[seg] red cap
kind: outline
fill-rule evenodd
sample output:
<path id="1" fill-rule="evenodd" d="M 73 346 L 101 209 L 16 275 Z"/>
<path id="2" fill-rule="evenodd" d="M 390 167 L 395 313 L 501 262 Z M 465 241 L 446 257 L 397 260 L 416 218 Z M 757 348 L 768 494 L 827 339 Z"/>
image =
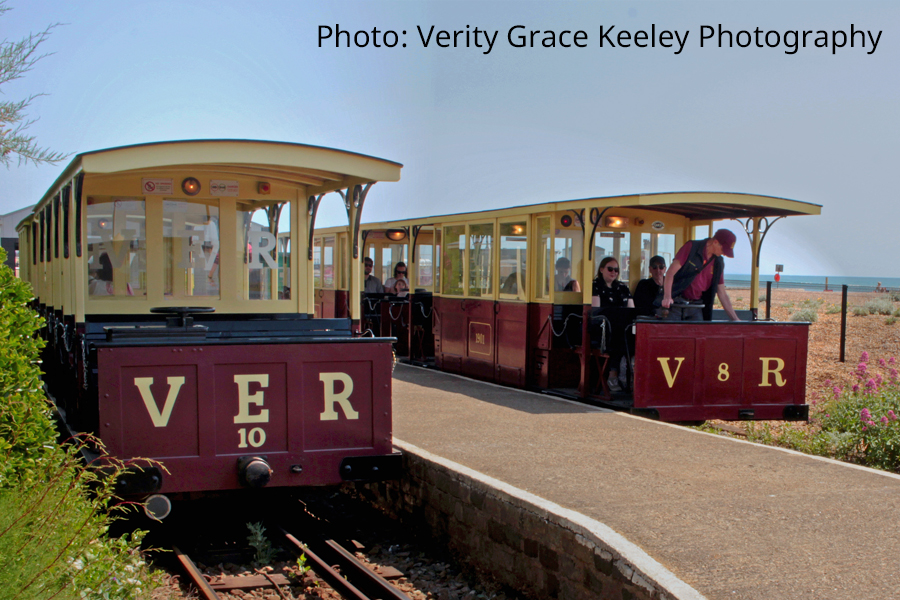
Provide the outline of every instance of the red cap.
<path id="1" fill-rule="evenodd" d="M 736 242 L 736 237 L 734 233 L 726 229 L 718 229 L 713 237 L 722 245 L 724 255 L 730 258 L 734 257 L 733 249 Z"/>

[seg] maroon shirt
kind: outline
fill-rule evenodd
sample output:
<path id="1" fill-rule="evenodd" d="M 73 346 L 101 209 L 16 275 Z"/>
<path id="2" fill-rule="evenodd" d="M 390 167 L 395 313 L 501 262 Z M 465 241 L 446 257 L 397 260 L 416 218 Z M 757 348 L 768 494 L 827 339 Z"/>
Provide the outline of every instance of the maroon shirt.
<path id="1" fill-rule="evenodd" d="M 697 300 L 701 299 L 702 293 L 708 289 L 712 280 L 715 260 L 711 260 L 695 277 L 688 288 L 681 295 L 688 300 Z M 687 242 L 679 250 L 674 259 L 682 265 L 686 263 L 690 255 L 691 247 L 691 242 Z M 705 247 L 703 252 L 704 262 L 710 259 Z M 724 283 L 724 272 L 720 276 L 719 284 Z"/>

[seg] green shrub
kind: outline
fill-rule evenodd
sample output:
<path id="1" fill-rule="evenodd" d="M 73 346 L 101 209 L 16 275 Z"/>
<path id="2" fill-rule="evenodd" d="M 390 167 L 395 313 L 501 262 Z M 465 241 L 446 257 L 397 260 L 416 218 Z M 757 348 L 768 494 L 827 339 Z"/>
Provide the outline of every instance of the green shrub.
<path id="1" fill-rule="evenodd" d="M 856 306 L 852 308 L 852 314 L 855 316 L 868 316 L 870 313 L 868 309 L 864 307 L 860 306 Z"/>
<path id="2" fill-rule="evenodd" d="M 897 317 L 892 316 L 885 318 L 885 324 L 888 325 L 892 325 L 896 323 L 898 319 L 897 318 Z"/>
<path id="3" fill-rule="evenodd" d="M 811 307 L 804 307 L 790 314 L 789 321 L 809 322 L 813 323 L 817 321 L 818 315 L 816 309 Z"/>
<path id="4" fill-rule="evenodd" d="M 891 315 L 894 311 L 893 302 L 888 298 L 883 297 L 870 300 L 863 305 L 868 310 L 870 314 Z"/>
<path id="5" fill-rule="evenodd" d="M 831 304 L 827 306 L 825 310 L 825 314 L 837 314 L 841 313 L 841 305 L 835 304 Z"/>
<path id="6" fill-rule="evenodd" d="M 748 440 L 787 447 L 801 451 L 900 473 L 900 381 L 895 358 L 870 363 L 868 353 L 864 352 L 849 382 L 842 386 L 828 381 L 823 401 L 817 401 L 820 397 L 816 391 L 811 396 L 810 426 L 801 428 L 782 426 L 776 431 L 766 423 L 747 423 Z"/>
<path id="7" fill-rule="evenodd" d="M 893 310 L 892 316 L 896 317 L 900 317 L 900 308 Z"/>
<path id="8" fill-rule="evenodd" d="M 0 399 L 0 503 L 0 588 L 5 597 L 29 600 L 84 598 L 124 599 L 142 597 L 151 581 L 137 547 L 143 534 L 139 532 L 119 539 L 107 538 L 106 533 L 113 518 L 106 510 L 112 495 L 113 478 L 98 479 L 96 474 L 81 467 L 76 449 L 64 450 L 57 445 L 48 403 L 42 391 L 38 356 L 43 343 L 34 335 L 43 321 L 27 306 L 32 298 L 30 286 L 17 278 L 5 264 L 6 253 L 0 248 Z"/>

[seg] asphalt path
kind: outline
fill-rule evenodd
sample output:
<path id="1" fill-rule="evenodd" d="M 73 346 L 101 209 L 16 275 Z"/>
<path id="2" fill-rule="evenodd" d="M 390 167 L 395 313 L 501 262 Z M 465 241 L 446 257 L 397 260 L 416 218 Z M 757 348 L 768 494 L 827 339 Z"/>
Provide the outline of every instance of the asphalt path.
<path id="1" fill-rule="evenodd" d="M 431 370 L 398 365 L 393 378 L 394 437 L 599 521 L 631 541 L 689 585 L 710 599 L 788 599 L 883 600 L 900 597 L 900 476 L 603 410 L 543 395 L 478 382 Z"/>

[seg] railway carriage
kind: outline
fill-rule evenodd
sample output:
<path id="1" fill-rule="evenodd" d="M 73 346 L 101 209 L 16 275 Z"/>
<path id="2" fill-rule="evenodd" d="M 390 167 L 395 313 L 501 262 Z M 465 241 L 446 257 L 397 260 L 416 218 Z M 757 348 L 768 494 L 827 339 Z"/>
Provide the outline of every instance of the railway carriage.
<path id="1" fill-rule="evenodd" d="M 375 182 L 400 180 L 401 164 L 335 149 L 284 143 L 234 140 L 160 142 L 78 154 L 19 227 L 23 278 L 33 284 L 36 307 L 46 319 L 45 382 L 63 421 L 71 433 L 92 433 L 116 458 L 156 458 L 164 467 L 135 470 L 119 482 L 123 495 L 153 496 L 161 506 L 168 495 L 242 488 L 320 485 L 388 477 L 400 466 L 391 438 L 391 339 L 359 336 L 360 303 L 339 314 L 318 309 L 313 285 L 326 275 L 320 271 L 321 247 L 316 245 L 315 217 L 325 194 L 339 194 L 349 220 L 341 241 L 348 293 L 359 294 L 358 223 L 368 193 Z"/>
<path id="2" fill-rule="evenodd" d="M 364 252 L 379 264 L 387 247 L 394 246 L 389 256 L 408 258 L 411 286 L 418 292 L 405 299 L 391 297 L 388 309 L 379 312 L 383 332 L 386 320 L 399 340 L 398 352 L 417 362 L 430 357 L 437 368 L 507 385 L 537 389 L 612 406 L 668 421 L 696 421 L 710 419 L 807 419 L 805 396 L 808 323 L 778 323 L 758 319 L 758 259 L 762 242 L 773 223 L 782 217 L 819 214 L 820 206 L 781 198 L 729 193 L 672 193 L 588 199 L 363 225 Z M 669 265 L 684 241 L 712 236 L 715 221 L 734 218 L 743 224 L 751 243 L 751 310 L 742 315 L 745 321 L 671 322 L 639 317 L 634 310 L 605 311 L 591 308 L 591 283 L 604 256 L 615 257 L 622 269 L 620 279 L 634 289 L 639 279 L 648 277 L 650 257 L 661 254 Z M 611 393 L 602 374 L 609 358 L 603 333 L 590 325 L 601 313 L 627 319 L 633 384 L 625 393 Z M 566 257 L 581 291 L 555 289 L 555 264 Z M 741 268 L 729 262 L 727 269 Z"/>

